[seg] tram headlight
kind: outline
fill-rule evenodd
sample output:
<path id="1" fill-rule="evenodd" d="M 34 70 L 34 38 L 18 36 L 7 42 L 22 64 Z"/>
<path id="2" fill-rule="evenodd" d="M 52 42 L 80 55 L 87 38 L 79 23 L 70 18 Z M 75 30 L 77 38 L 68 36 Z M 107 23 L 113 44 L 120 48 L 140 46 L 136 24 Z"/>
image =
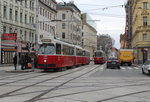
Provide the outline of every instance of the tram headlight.
<path id="1" fill-rule="evenodd" d="M 44 63 L 48 62 L 46 61 L 48 60 L 44 60 Z"/>

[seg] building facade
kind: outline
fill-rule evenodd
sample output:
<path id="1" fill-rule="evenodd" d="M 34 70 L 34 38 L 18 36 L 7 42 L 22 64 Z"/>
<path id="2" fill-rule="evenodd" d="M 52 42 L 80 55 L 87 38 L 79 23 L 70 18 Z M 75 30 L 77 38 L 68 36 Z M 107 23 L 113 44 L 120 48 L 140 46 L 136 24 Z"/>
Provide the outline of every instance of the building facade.
<path id="1" fill-rule="evenodd" d="M 120 34 L 120 49 L 127 49 L 127 41 L 125 36 L 127 35 L 125 34 Z"/>
<path id="2" fill-rule="evenodd" d="M 132 13 L 131 0 L 128 0 L 126 6 L 125 4 L 126 16 L 126 23 L 125 32 L 126 36 L 125 34 L 125 39 L 127 44 L 126 45 L 126 49 L 131 49 L 132 47 Z"/>
<path id="3" fill-rule="evenodd" d="M 70 3 L 58 3 L 57 6 L 57 11 L 58 11 L 57 15 L 57 19 L 60 20 L 61 20 L 61 22 L 57 22 L 57 32 L 56 34 L 57 38 L 58 38 L 69 43 L 73 43 L 72 44 L 81 46 L 82 36 L 82 25 L 81 16 L 81 12 L 73 2 L 68 2 Z"/>
<path id="4" fill-rule="evenodd" d="M 0 0 L 0 16 L 1 28 L 0 26 L 1 41 L 0 45 L 1 51 L 0 53 L 1 57 L 0 57 L 2 65 L 3 64 L 9 64 L 13 63 L 13 54 L 17 51 L 20 53 L 27 53 L 29 52 L 28 46 L 34 46 L 35 42 L 35 36 L 36 30 L 34 26 L 33 26 L 35 23 L 36 13 L 35 15 L 36 8 L 35 10 L 36 0 Z M 34 50 L 30 50 L 30 52 L 33 52 L 34 54 Z"/>
<path id="5" fill-rule="evenodd" d="M 150 0 L 131 0 L 132 12 L 132 26 L 133 30 L 132 41 L 132 45 L 135 51 L 135 59 L 137 63 L 143 63 L 148 59 L 150 58 L 150 53 L 149 55 L 150 51 L 150 21 L 149 23 L 150 17 Z"/>
<path id="6" fill-rule="evenodd" d="M 38 43 L 40 43 L 42 39 L 50 39 L 55 37 L 56 35 L 56 20 L 55 22 L 57 14 L 56 7 L 57 2 L 54 0 L 39 0 L 38 5 L 38 10 L 39 8 L 37 20 L 38 24 L 37 28 L 38 27 L 37 31 L 38 35 Z"/>
<path id="7" fill-rule="evenodd" d="M 83 23 L 82 28 L 83 28 L 82 35 L 82 46 L 85 50 L 86 49 L 90 51 L 90 56 L 92 60 L 94 53 L 94 51 L 98 50 L 97 49 L 97 32 L 96 28 L 93 27 L 97 27 L 94 25 L 96 25 L 89 16 L 85 13 L 86 14 L 82 14 L 82 25 Z M 91 23 L 92 22 L 94 23 Z"/>

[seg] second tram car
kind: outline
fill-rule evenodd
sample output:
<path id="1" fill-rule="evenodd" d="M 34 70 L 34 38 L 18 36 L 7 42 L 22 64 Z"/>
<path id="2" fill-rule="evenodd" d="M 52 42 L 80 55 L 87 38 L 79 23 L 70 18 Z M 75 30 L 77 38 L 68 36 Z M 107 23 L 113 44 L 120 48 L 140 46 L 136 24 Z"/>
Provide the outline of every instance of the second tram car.
<path id="1" fill-rule="evenodd" d="M 69 67 L 82 65 L 89 64 L 90 62 L 90 56 L 88 51 L 84 49 L 81 48 L 81 47 L 73 45 L 74 44 L 69 44 L 65 42 L 58 40 L 52 40 L 48 39 L 48 41 L 43 41 L 39 48 L 38 55 L 38 68 L 46 70 L 53 69 L 64 68 Z"/>
<path id="2" fill-rule="evenodd" d="M 95 51 L 94 54 L 94 64 L 102 64 L 106 62 L 106 58 L 105 53 L 101 50 L 97 51 Z"/>

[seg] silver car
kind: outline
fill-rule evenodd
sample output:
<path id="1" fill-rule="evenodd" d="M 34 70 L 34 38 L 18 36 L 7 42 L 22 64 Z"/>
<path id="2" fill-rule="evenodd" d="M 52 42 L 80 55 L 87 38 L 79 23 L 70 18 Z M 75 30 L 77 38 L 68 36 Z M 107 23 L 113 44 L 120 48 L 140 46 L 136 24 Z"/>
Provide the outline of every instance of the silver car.
<path id="1" fill-rule="evenodd" d="M 150 76 L 150 59 L 148 60 L 143 64 L 142 69 L 142 73 L 145 74 L 149 74 Z"/>

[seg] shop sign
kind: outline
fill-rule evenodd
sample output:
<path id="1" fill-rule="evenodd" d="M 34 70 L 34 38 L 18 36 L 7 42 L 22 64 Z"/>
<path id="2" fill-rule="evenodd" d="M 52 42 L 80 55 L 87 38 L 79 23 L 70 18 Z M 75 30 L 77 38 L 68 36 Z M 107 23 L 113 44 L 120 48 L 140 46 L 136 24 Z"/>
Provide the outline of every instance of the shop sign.
<path id="1" fill-rule="evenodd" d="M 6 33 L 2 34 L 2 40 L 17 40 L 17 34 L 15 33 Z"/>

